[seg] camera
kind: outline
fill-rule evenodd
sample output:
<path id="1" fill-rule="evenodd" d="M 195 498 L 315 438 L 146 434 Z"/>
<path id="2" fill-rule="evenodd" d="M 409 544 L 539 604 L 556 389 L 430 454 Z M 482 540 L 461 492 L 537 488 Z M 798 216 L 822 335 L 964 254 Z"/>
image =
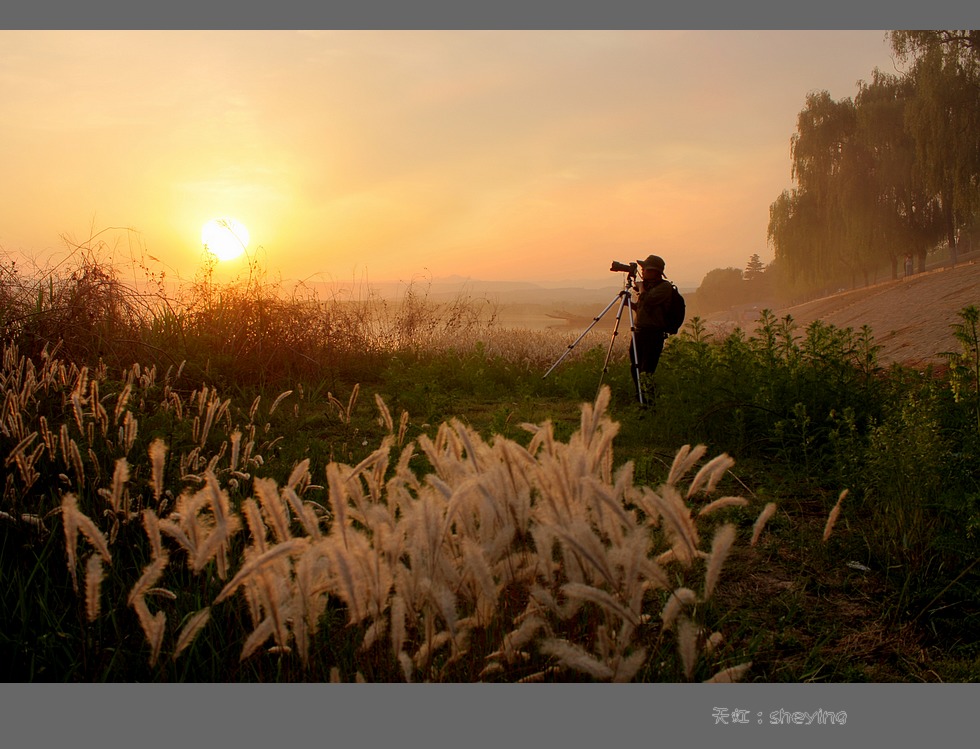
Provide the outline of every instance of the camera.
<path id="1" fill-rule="evenodd" d="M 615 272 L 627 272 L 631 276 L 635 276 L 638 266 L 637 262 L 626 264 L 615 261 L 613 261 L 610 268 L 610 271 Z"/>

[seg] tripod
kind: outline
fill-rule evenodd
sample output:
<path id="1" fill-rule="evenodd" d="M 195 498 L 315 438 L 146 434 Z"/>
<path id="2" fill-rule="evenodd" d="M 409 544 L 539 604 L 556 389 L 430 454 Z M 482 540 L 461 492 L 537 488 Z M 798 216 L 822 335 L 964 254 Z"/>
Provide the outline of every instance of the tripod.
<path id="1" fill-rule="evenodd" d="M 645 402 L 639 375 L 639 360 L 635 335 L 636 330 L 634 321 L 632 293 L 635 287 L 635 264 L 631 267 L 623 267 L 624 270 L 629 270 L 624 287 L 617 295 L 580 335 L 577 339 L 570 344 L 562 355 L 542 377 L 545 378 L 563 361 L 574 348 L 592 329 L 618 302 L 619 306 L 615 316 L 615 323 L 599 380 L 599 389 L 601 389 L 602 379 L 607 371 L 613 348 L 617 336 L 624 308 L 628 310 L 630 329 L 630 350 L 631 372 L 637 391 L 637 399 L 642 406 Z M 614 262 L 612 270 L 619 270 Z"/>

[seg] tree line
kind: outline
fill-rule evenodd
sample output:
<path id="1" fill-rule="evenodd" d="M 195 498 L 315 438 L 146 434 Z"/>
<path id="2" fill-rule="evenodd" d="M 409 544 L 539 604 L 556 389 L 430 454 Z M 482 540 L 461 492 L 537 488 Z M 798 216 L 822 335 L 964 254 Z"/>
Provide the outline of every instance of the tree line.
<path id="1" fill-rule="evenodd" d="M 785 295 L 799 297 L 840 286 L 872 283 L 885 268 L 897 279 L 900 270 L 923 271 L 930 252 L 947 247 L 950 262 L 955 263 L 964 246 L 969 251 L 980 226 L 980 31 L 972 30 L 889 31 L 888 39 L 897 60 L 907 67 L 907 72 L 892 75 L 875 68 L 869 81 L 859 81 L 856 96 L 834 101 L 826 91 L 809 93 L 791 139 L 793 189 L 785 191 L 771 204 L 768 237 L 775 257 L 766 272 Z"/>

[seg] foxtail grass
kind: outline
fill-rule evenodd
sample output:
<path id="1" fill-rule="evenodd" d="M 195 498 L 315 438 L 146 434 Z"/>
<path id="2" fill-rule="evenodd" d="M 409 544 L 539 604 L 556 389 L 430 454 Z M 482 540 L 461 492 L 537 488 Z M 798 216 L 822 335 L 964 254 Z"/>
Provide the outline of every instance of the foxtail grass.
<path id="1" fill-rule="evenodd" d="M 381 399 L 376 400 L 384 435 L 378 448 L 356 465 L 330 462 L 325 471 L 328 512 L 302 497 L 313 487 L 308 459 L 296 463 L 283 483 L 256 477 L 252 495 L 236 506 L 215 470 L 230 459 L 222 474 L 228 482 L 239 459 L 220 452 L 191 483 L 168 508 L 127 512 L 135 476 L 121 457 L 103 499 L 116 525 L 140 521 L 151 557 L 129 589 L 127 601 L 148 646 L 151 669 L 173 661 L 208 627 L 216 611 L 231 607 L 245 611 L 250 628 L 241 633 L 239 660 L 291 655 L 310 668 L 327 608 L 341 605 L 349 628 L 360 632 L 361 657 L 379 659 L 406 680 L 446 680 L 475 657 L 483 675 L 533 681 L 554 678 L 629 681 L 664 656 L 660 649 L 674 635 L 680 674 L 686 680 L 715 661 L 724 638 L 698 621 L 702 610 L 722 582 L 724 562 L 736 538 L 735 525 L 724 523 L 713 533 L 710 549 L 702 549 L 698 520 L 746 503 L 741 498 L 701 499 L 714 491 L 733 461 L 726 454 L 707 462 L 682 486 L 705 452 L 702 446 L 682 448 L 666 482 L 657 489 L 633 484 L 631 463 L 613 469 L 612 445 L 619 426 L 608 417 L 609 390 L 605 387 L 594 402 L 582 405 L 579 428 L 566 442 L 556 439 L 551 423 L 525 425 L 531 437 L 526 445 L 497 436 L 490 442 L 456 419 L 441 424 L 434 434 L 401 444 L 404 434 Z M 125 534 L 105 534 L 67 492 L 62 503 L 66 555 L 74 575 L 80 534 L 95 549 L 88 557 L 85 593 L 89 620 L 99 619 L 102 564 L 112 562 L 110 546 Z M 186 614 L 154 606 L 153 600 L 179 600 L 172 584 L 180 563 L 189 574 L 225 581 L 218 591 Z M 151 469 L 149 493 L 157 506 L 167 479 L 166 445 L 154 439 L 147 451 Z M 196 451 L 225 401 L 201 390 L 192 409 L 206 418 L 193 432 Z M 424 456 L 431 472 L 419 475 L 410 468 L 416 455 Z M 181 471 L 200 463 L 190 456 L 175 465 Z M 705 504 L 700 513 L 685 502 L 696 497 Z M 181 631 L 169 632 L 174 615 Z"/>

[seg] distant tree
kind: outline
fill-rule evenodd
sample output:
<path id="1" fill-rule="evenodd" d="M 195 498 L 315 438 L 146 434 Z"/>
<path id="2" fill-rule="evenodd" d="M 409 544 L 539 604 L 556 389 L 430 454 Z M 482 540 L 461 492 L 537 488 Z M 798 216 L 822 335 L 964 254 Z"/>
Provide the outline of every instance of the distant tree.
<path id="1" fill-rule="evenodd" d="M 841 256 L 842 224 L 837 213 L 840 205 L 837 191 L 845 140 L 849 126 L 845 112 L 825 91 L 808 93 L 805 107 L 797 117 L 797 130 L 791 138 L 792 177 L 797 183 L 793 214 L 798 222 L 804 223 L 809 236 L 806 246 L 793 247 L 794 253 L 808 255 L 806 265 L 811 273 L 818 279 L 829 269 L 838 264 Z"/>
<path id="2" fill-rule="evenodd" d="M 792 284 L 803 271 L 803 260 L 804 254 L 801 249 L 802 237 L 798 229 L 800 222 L 797 210 L 798 202 L 798 195 L 796 191 L 784 190 L 779 197 L 770 206 L 770 216 L 767 231 L 767 238 L 774 250 L 775 262 L 779 263 L 784 281 Z"/>
<path id="3" fill-rule="evenodd" d="M 820 213 L 816 208 L 816 200 L 808 193 L 795 189 L 790 191 L 784 190 L 780 196 L 770 207 L 770 217 L 767 233 L 768 240 L 774 250 L 775 258 L 780 264 L 782 281 L 795 288 L 801 289 L 822 285 L 826 272 L 826 260 L 821 250 L 823 228 Z"/>
<path id="4" fill-rule="evenodd" d="M 980 30 L 901 30 L 891 31 L 888 36 L 893 50 L 901 60 L 920 57 L 937 50 L 956 57 L 963 67 L 975 73 L 980 66 Z"/>
<path id="5" fill-rule="evenodd" d="M 773 277 L 769 274 L 769 269 L 762 261 L 758 254 L 752 254 L 743 273 L 743 297 L 745 302 L 753 302 L 762 303 L 768 301 L 773 295 Z"/>
<path id="6" fill-rule="evenodd" d="M 806 291 L 795 282 L 789 273 L 785 262 L 777 257 L 767 266 L 765 278 L 766 293 L 760 301 L 771 301 L 780 306 L 788 306 L 806 295 Z"/>
<path id="7" fill-rule="evenodd" d="M 814 241 L 808 251 L 816 253 L 812 260 L 818 281 L 828 283 L 845 268 L 853 281 L 859 274 L 866 284 L 877 263 L 875 233 L 875 197 L 872 190 L 873 170 L 869 153 L 859 137 L 857 111 L 853 99 L 833 100 L 827 91 L 809 93 L 804 110 L 798 116 L 797 131 L 791 140 L 792 174 L 798 185 L 797 192 L 809 198 L 799 206 L 807 211 L 806 219 Z"/>
<path id="8" fill-rule="evenodd" d="M 791 173 L 795 186 L 771 203 L 767 238 L 776 256 L 764 274 L 773 292 L 798 298 L 856 283 L 860 275 L 867 284 L 888 264 L 896 278 L 900 259 L 911 252 L 923 271 L 928 252 L 945 239 L 954 263 L 959 241 L 967 243 L 980 231 L 980 31 L 976 30 L 890 31 L 891 44 L 899 60 L 912 62 L 907 72 L 897 76 L 874 70 L 870 82 L 859 81 L 857 97 L 834 100 L 825 90 L 808 94 L 790 142 Z"/>
<path id="9" fill-rule="evenodd" d="M 750 257 L 743 274 L 744 280 L 751 282 L 758 280 L 762 277 L 765 271 L 765 267 L 757 253 L 750 256 Z"/>
<path id="10" fill-rule="evenodd" d="M 727 309 L 745 301 L 745 284 L 742 271 L 737 268 L 728 268 L 724 269 L 715 269 L 707 273 L 697 291 L 696 295 L 701 313 L 707 313 Z"/>
<path id="11" fill-rule="evenodd" d="M 916 143 L 907 127 L 907 112 L 915 93 L 914 79 L 886 74 L 876 69 L 870 83 L 859 81 L 859 92 L 855 98 L 858 121 L 857 136 L 869 160 L 870 177 L 867 188 L 872 199 L 871 204 L 858 202 L 854 206 L 871 209 L 864 217 L 869 223 L 869 236 L 875 255 L 890 264 L 892 278 L 898 278 L 900 260 L 908 253 L 919 259 L 920 270 L 924 268 L 927 253 L 942 237 L 940 203 L 937 195 L 929 189 L 922 168 L 916 158 Z"/>
<path id="12" fill-rule="evenodd" d="M 895 31 L 890 34 L 893 49 L 901 60 L 913 60 L 913 66 L 908 75 L 915 83 L 915 96 L 910 100 L 906 124 L 916 143 L 916 157 L 927 184 L 938 197 L 945 236 L 952 261 L 956 260 L 958 236 L 961 229 L 971 225 L 980 205 L 980 55 L 980 30 L 933 30 L 929 31 Z"/>

